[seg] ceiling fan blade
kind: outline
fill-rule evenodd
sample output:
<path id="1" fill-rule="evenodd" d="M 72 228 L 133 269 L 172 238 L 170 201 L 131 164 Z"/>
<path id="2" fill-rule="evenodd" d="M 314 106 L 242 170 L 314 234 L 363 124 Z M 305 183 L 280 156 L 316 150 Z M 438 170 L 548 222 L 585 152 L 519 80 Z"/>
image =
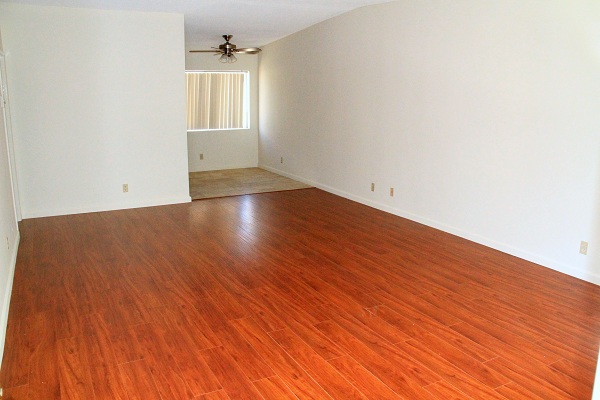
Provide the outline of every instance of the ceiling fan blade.
<path id="1" fill-rule="evenodd" d="M 191 50 L 188 52 L 193 53 L 207 53 L 205 52 L 212 53 L 219 53 L 222 51 L 218 50 Z"/>
<path id="2" fill-rule="evenodd" d="M 260 53 L 261 49 L 256 47 L 251 47 L 249 48 L 240 48 L 233 50 L 237 53 L 254 54 Z"/>

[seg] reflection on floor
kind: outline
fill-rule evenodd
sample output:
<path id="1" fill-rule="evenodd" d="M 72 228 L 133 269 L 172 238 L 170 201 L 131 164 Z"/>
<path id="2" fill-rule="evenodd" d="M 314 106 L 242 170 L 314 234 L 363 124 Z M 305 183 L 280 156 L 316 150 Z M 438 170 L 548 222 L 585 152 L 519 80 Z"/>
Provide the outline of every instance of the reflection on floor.
<path id="1" fill-rule="evenodd" d="M 193 172 L 189 173 L 190 189 L 190 194 L 193 200 L 249 194 L 281 191 L 310 188 L 311 186 L 305 184 L 259 168 L 246 168 L 242 169 L 234 169 L 213 171 Z"/>

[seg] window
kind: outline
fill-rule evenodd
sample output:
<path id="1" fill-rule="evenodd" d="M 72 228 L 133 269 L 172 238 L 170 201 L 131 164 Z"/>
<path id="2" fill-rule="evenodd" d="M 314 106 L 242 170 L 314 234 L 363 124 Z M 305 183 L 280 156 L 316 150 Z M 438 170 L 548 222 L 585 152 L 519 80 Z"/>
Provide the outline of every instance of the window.
<path id="1" fill-rule="evenodd" d="M 249 129 L 249 75 L 248 71 L 186 71 L 187 91 L 187 131 Z"/>

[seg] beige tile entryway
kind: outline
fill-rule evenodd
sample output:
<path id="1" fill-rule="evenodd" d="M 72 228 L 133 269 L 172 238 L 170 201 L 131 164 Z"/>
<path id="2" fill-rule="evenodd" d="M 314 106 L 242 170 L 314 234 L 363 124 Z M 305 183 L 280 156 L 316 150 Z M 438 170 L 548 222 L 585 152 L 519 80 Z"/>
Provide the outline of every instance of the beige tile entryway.
<path id="1" fill-rule="evenodd" d="M 189 173 L 190 187 L 190 194 L 193 200 L 249 194 L 310 188 L 311 186 L 305 184 L 259 168 L 245 168 L 243 169 L 234 169 L 213 171 L 193 172 Z"/>

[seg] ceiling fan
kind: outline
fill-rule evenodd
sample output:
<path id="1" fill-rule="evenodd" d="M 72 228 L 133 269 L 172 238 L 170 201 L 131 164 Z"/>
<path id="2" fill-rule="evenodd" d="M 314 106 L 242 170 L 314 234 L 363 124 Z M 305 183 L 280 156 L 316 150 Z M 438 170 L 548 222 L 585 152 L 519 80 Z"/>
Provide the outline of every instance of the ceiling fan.
<path id="1" fill-rule="evenodd" d="M 218 47 L 219 48 L 214 47 L 210 50 L 190 50 L 189 53 L 199 53 L 203 52 L 214 53 L 217 55 L 221 54 L 219 61 L 223 63 L 233 63 L 237 61 L 237 58 L 235 57 L 235 53 L 254 54 L 260 53 L 261 49 L 256 47 L 242 48 L 237 49 L 235 44 L 230 43 L 230 39 L 234 36 L 232 35 L 222 35 L 226 42 Z"/>

